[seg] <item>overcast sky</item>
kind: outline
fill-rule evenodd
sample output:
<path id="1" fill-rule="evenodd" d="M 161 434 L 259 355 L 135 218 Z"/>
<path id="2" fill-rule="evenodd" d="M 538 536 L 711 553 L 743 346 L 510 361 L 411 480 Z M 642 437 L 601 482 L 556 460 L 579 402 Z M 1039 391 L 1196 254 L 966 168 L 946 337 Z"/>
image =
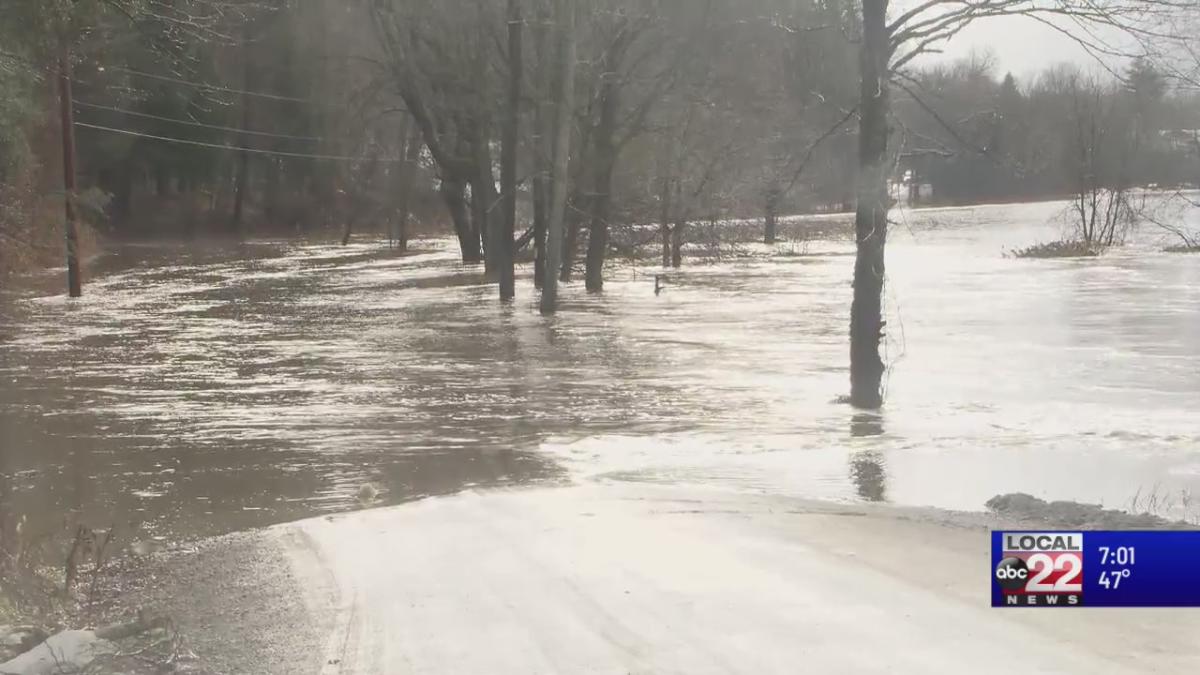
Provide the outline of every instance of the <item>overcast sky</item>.
<path id="1" fill-rule="evenodd" d="M 930 61 L 960 58 L 966 56 L 973 50 L 989 49 L 995 55 L 997 76 L 1011 71 L 1021 82 L 1028 82 L 1028 75 L 1041 71 L 1048 65 L 1065 61 L 1078 63 L 1087 70 L 1100 69 L 1096 63 L 1079 44 L 1051 28 L 1027 17 L 998 17 L 977 21 L 951 40 L 946 46 L 944 55 L 930 57 Z"/>

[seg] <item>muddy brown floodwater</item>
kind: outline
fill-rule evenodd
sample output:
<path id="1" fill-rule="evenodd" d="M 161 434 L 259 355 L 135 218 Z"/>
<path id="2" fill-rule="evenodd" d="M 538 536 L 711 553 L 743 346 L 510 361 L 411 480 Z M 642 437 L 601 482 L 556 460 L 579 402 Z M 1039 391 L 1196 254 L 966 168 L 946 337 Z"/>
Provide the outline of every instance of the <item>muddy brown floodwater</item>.
<path id="1" fill-rule="evenodd" d="M 0 305 L 0 508 L 29 517 L 32 528 L 50 530 L 77 516 L 99 527 L 114 523 L 151 535 L 190 538 L 360 507 L 360 487 L 377 485 L 380 505 L 495 485 L 551 483 L 581 477 L 705 485 L 822 498 L 881 501 L 977 510 L 993 494 L 1012 491 L 1126 507 L 1136 495 L 1155 494 L 1160 509 L 1185 516 L 1200 473 L 1200 257 L 1160 253 L 1157 236 L 1143 232 L 1131 245 L 1098 259 L 1047 261 L 1006 260 L 1003 250 L 1056 237 L 1061 203 L 902 212 L 889 249 L 888 407 L 881 415 L 857 413 L 834 400 L 847 391 L 847 333 L 851 243 L 841 239 L 781 248 L 804 254 L 731 260 L 673 273 L 663 294 L 654 295 L 653 268 L 614 268 L 603 296 L 589 297 L 572 284 L 560 315 L 548 321 L 537 314 L 526 269 L 515 306 L 501 307 L 476 270 L 461 268 L 448 242 L 418 242 L 416 254 L 397 256 L 374 244 L 340 247 L 263 242 L 225 248 L 166 245 L 123 247 L 98 264 L 81 302 L 35 290 L 5 291 Z"/>

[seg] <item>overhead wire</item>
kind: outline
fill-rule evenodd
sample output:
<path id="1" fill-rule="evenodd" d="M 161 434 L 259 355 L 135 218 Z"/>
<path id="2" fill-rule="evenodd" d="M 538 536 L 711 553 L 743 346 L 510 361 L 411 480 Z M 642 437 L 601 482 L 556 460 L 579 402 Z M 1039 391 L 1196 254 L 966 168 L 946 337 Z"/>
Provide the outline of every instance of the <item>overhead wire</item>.
<path id="1" fill-rule="evenodd" d="M 141 71 L 118 67 L 110 66 L 105 69 L 145 78 L 179 84 L 209 91 L 216 91 L 273 100 L 306 103 L 311 104 L 315 102 L 309 99 L 262 92 L 256 92 L 178 78 L 148 73 Z"/>
<path id="2" fill-rule="evenodd" d="M 159 120 L 184 125 L 264 137 L 316 142 L 324 139 L 319 137 L 292 135 L 236 128 L 168 117 L 135 111 L 117 107 L 86 102 L 76 99 L 73 103 L 77 106 L 93 109 L 110 111 L 141 118 Z"/>
<path id="3" fill-rule="evenodd" d="M 73 126 L 110 133 L 205 148 L 271 156 L 334 161 L 359 162 L 404 163 L 407 159 L 310 153 L 263 149 L 236 145 L 207 142 L 148 133 L 86 122 L 75 121 Z M 117 112 L 137 117 L 256 136 L 316 142 L 325 140 L 317 137 L 283 134 L 215 125 L 139 112 L 113 106 L 108 106 L 76 100 L 74 104 L 80 107 Z M 246 90 L 148 73 L 131 69 L 109 66 L 106 70 L 208 90 L 274 100 L 313 104 L 309 99 Z"/>
<path id="4" fill-rule="evenodd" d="M 271 150 L 191 140 L 157 135 L 76 121 L 74 126 L 130 136 L 215 149 L 226 150 L 256 154 L 300 158 L 340 161 L 396 163 L 402 163 L 407 160 L 400 158 L 387 158 L 318 154 L 314 153 L 303 153 Z"/>

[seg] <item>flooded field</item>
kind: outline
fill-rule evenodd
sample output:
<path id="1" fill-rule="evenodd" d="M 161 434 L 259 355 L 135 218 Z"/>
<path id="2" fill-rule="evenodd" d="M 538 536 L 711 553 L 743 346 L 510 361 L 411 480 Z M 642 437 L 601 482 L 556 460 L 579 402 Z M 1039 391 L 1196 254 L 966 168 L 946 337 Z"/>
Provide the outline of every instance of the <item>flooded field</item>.
<path id="1" fill-rule="evenodd" d="M 788 255 L 735 257 L 673 273 L 662 295 L 654 295 L 654 268 L 613 267 L 603 296 L 586 296 L 580 282 L 567 287 L 564 311 L 550 321 L 537 314 L 527 267 L 518 279 L 518 303 L 501 307 L 477 270 L 462 268 L 448 242 L 419 242 L 415 253 L 400 257 L 377 245 L 309 246 L 264 242 L 238 247 L 128 246 L 101 262 L 81 303 L 29 290 L 3 294 L 0 309 L 0 510 L 27 515 L 34 528 L 50 530 L 79 515 L 95 526 L 128 525 L 148 534 L 188 538 L 360 507 L 364 484 L 377 486 L 382 504 L 494 485 L 555 483 L 579 478 L 684 483 L 843 500 L 868 500 L 975 510 L 996 493 L 1016 491 L 1123 507 L 1150 494 L 1168 514 L 1187 515 L 1200 479 L 1200 256 L 1159 253 L 1163 240 L 1150 231 L 1099 260 L 1008 260 L 1004 250 L 1058 237 L 1060 203 L 899 212 L 889 251 L 888 405 L 881 415 L 858 413 L 835 400 L 848 390 L 847 330 L 853 243 L 843 238 L 780 246 Z"/>

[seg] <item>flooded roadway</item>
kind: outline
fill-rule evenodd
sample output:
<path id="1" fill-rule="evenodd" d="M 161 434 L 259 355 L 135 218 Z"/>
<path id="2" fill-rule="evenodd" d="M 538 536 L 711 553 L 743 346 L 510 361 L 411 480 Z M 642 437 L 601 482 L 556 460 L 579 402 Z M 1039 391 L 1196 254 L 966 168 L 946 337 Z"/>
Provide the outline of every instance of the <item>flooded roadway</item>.
<path id="1" fill-rule="evenodd" d="M 655 296 L 652 268 L 613 268 L 603 296 L 588 297 L 578 283 L 567 289 L 565 309 L 551 321 L 538 316 L 526 269 L 513 307 L 500 307 L 476 270 L 461 268 L 449 244 L 418 242 L 418 253 L 398 257 L 374 244 L 343 247 L 258 243 L 236 248 L 126 247 L 103 262 L 81 303 L 33 292 L 5 293 L 0 303 L 0 508 L 50 532 L 75 514 L 100 527 L 113 523 L 164 536 L 202 536 L 358 507 L 360 486 L 376 484 L 382 505 L 479 486 L 556 483 L 581 476 L 977 510 L 994 494 L 1015 491 L 1124 507 L 1150 493 L 1172 515 L 1191 515 L 1200 488 L 1200 257 L 1157 253 L 1161 243 L 1152 233 L 1098 260 L 1029 261 L 1006 259 L 1003 250 L 1058 237 L 1057 204 L 900 212 L 889 250 L 888 407 L 881 415 L 858 413 L 835 401 L 847 388 L 847 336 L 851 241 L 811 241 L 794 255 L 748 257 L 683 269 Z"/>

